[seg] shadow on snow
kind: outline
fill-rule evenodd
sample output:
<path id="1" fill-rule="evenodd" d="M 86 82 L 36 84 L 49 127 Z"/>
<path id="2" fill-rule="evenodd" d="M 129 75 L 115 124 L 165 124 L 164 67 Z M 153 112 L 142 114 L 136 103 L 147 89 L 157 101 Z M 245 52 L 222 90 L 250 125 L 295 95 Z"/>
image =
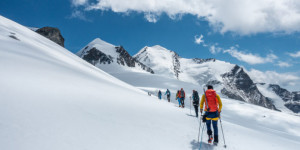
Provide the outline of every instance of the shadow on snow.
<path id="1" fill-rule="evenodd" d="M 201 149 L 202 150 L 214 150 L 215 147 L 216 149 L 216 147 L 210 144 L 209 144 L 202 142 Z M 191 141 L 190 143 L 192 146 L 192 150 L 199 150 L 200 143 L 195 140 Z"/>

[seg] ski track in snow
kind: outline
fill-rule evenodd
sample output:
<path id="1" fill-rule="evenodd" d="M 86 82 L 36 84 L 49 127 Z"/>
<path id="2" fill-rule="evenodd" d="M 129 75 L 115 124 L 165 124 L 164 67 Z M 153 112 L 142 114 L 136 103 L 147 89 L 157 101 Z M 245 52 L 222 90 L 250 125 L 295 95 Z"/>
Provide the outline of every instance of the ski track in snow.
<path id="1" fill-rule="evenodd" d="M 137 149 L 150 150 L 162 150 L 171 149 L 176 150 L 191 149 L 195 150 L 199 149 L 198 136 L 199 121 L 194 115 L 193 107 L 190 115 L 190 109 L 189 99 L 192 89 L 197 89 L 201 95 L 202 88 L 197 85 L 161 76 L 138 72 L 117 71 L 111 75 L 91 65 L 65 49 L 25 27 L 0 16 L 0 102 L 0 150 L 65 150 L 69 149 L 76 150 L 86 149 L 91 150 L 115 150 L 124 149 L 133 150 Z M 228 150 L 254 150 L 264 149 L 281 150 L 286 149 L 290 150 L 298 149 L 300 145 L 300 118 L 294 115 L 273 111 L 260 107 L 222 97 L 224 107 L 222 111 L 222 122 Z M 149 96 L 143 90 L 154 93 L 160 88 L 164 94 L 166 87 L 170 88 L 172 95 L 170 104 L 165 100 L 158 100 L 155 95 Z M 186 109 L 179 108 L 173 94 L 182 87 L 186 90 Z M 204 130 L 202 149 L 211 150 L 224 150 L 221 131 L 219 123 L 220 144 L 216 146 L 206 144 L 207 136 Z M 8 36 L 13 34 L 17 39 Z"/>

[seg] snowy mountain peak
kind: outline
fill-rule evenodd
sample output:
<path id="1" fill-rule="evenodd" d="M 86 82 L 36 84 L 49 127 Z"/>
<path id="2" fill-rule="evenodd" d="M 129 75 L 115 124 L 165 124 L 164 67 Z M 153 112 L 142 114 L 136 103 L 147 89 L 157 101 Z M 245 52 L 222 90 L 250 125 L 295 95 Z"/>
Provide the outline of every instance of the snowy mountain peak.
<path id="1" fill-rule="evenodd" d="M 166 48 L 159 45 L 156 45 L 149 47 L 152 48 L 155 50 L 160 50 L 169 51 L 171 50 L 166 49 Z"/>
<path id="2" fill-rule="evenodd" d="M 180 68 L 179 59 L 179 55 L 173 51 L 167 49 L 159 45 L 154 45 L 156 46 L 149 47 L 147 46 L 143 48 L 135 55 L 134 54 L 134 58 L 138 60 L 151 68 L 158 74 L 164 75 L 173 78 L 178 78 Z"/>
<path id="3" fill-rule="evenodd" d="M 97 38 L 96 38 L 87 45 L 99 45 L 106 46 L 115 47 L 115 45 L 113 45 L 107 42 L 102 40 L 103 39 Z"/>
<path id="4" fill-rule="evenodd" d="M 116 46 L 113 45 L 100 39 L 101 38 L 96 38 L 88 44 L 82 49 L 76 53 L 78 56 L 82 58 L 86 56 L 86 55 L 90 55 L 90 57 L 87 61 L 91 63 L 91 60 L 90 59 L 94 60 L 92 61 L 99 61 L 99 59 L 102 59 L 100 62 L 106 64 L 106 63 L 110 64 L 109 62 L 113 62 L 112 58 L 117 58 L 118 56 L 118 55 L 115 48 Z M 103 61 L 103 60 L 104 57 L 107 60 Z M 94 66 L 96 62 L 94 63 L 91 64 L 94 64 Z M 109 61 L 108 60 L 109 58 Z"/>
<path id="5" fill-rule="evenodd" d="M 156 45 L 152 46 L 146 46 L 139 51 L 135 56 L 134 54 L 134 57 L 138 57 L 138 55 L 143 55 L 144 53 L 144 56 L 147 52 L 147 55 L 160 55 L 160 56 L 167 55 L 178 55 L 177 53 L 173 51 L 159 45 Z M 162 53 L 164 55 L 161 55 Z"/>
<path id="6" fill-rule="evenodd" d="M 139 71 L 144 71 L 152 73 L 155 73 L 152 69 L 141 63 L 135 59 L 121 46 L 115 46 L 98 38 L 96 38 L 86 46 L 78 52 L 77 51 L 77 55 L 92 64 L 108 72 L 124 70 Z M 117 66 L 116 67 L 106 66 L 110 64 Z"/>

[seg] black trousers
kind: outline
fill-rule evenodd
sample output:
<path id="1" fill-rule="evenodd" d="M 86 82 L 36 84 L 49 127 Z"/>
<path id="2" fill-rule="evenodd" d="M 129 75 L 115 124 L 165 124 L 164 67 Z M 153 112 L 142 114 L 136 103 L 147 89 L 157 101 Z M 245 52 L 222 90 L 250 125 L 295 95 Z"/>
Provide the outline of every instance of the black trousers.
<path id="1" fill-rule="evenodd" d="M 194 104 L 195 112 L 195 113 L 198 118 L 198 116 L 199 108 L 198 110 L 199 106 L 195 105 Z"/>
<path id="2" fill-rule="evenodd" d="M 181 103 L 184 108 L 184 98 L 182 98 L 184 97 L 180 98 Z"/>

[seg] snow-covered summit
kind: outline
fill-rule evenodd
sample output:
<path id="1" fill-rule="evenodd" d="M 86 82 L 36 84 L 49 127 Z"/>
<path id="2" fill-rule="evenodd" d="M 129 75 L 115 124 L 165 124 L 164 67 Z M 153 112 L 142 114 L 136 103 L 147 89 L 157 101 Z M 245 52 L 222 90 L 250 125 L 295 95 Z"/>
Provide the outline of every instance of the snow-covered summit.
<path id="1" fill-rule="evenodd" d="M 96 45 L 97 44 L 102 46 L 103 47 L 114 47 L 116 46 L 103 40 L 99 38 L 96 38 L 87 45 Z"/>
<path id="2" fill-rule="evenodd" d="M 95 48 L 106 54 L 111 56 L 115 58 L 119 55 L 116 52 L 115 45 L 109 43 L 104 41 L 99 38 L 97 38 L 93 40 L 89 43 L 82 49 L 78 52 L 77 51 L 77 55 L 81 57 L 82 56 L 86 54 L 90 49 Z"/>
<path id="3" fill-rule="evenodd" d="M 134 54 L 134 58 L 153 69 L 156 74 L 165 75 L 169 77 L 176 78 L 178 77 L 180 67 L 179 60 L 179 55 L 173 51 L 167 49 L 161 46 L 157 45 L 150 47 L 147 46 L 143 48 L 135 55 Z"/>
<path id="4" fill-rule="evenodd" d="M 154 49 L 152 50 L 156 50 L 167 51 L 172 51 L 170 50 L 169 50 L 166 48 L 160 45 L 156 45 L 149 47 Z"/>
<path id="5" fill-rule="evenodd" d="M 99 38 L 96 38 L 86 46 L 78 52 L 77 51 L 77 55 L 92 64 L 103 69 L 104 70 L 108 72 L 121 71 L 119 70 L 136 71 L 140 71 L 145 72 L 154 73 L 152 69 L 146 66 L 132 57 L 122 46 L 116 46 L 107 42 L 104 41 Z"/>

